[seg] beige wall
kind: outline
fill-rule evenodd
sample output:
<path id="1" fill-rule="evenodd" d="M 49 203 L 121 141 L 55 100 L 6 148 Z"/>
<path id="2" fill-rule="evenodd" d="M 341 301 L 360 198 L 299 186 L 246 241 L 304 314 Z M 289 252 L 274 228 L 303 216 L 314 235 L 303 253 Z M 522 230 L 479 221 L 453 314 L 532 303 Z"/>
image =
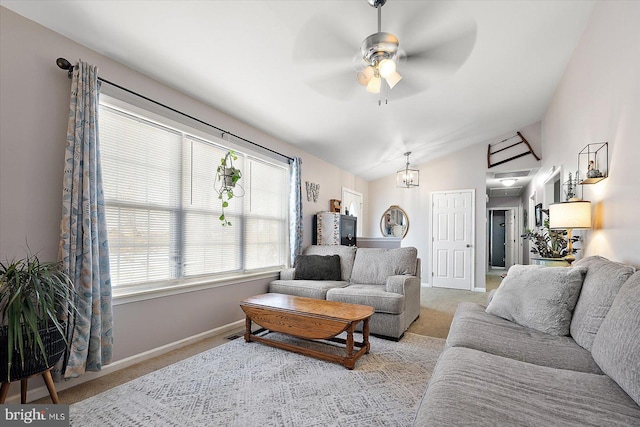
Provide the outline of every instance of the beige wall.
<path id="1" fill-rule="evenodd" d="M 402 246 L 413 246 L 417 248 L 419 257 L 423 259 L 422 268 L 422 282 L 431 284 L 431 258 L 430 201 L 431 193 L 437 191 L 468 189 L 475 189 L 476 210 L 475 215 L 475 287 L 481 289 L 485 287 L 486 257 L 487 238 L 486 233 L 487 204 L 486 199 L 486 175 L 489 170 L 487 162 L 487 149 L 489 143 L 493 144 L 515 134 L 515 131 L 479 143 L 425 163 L 412 166 L 420 169 L 420 187 L 411 189 L 396 188 L 395 175 L 382 178 L 369 183 L 368 215 L 370 219 L 368 231 L 369 236 L 380 236 L 379 222 L 383 212 L 391 205 L 398 205 L 406 211 L 410 221 L 410 227 L 406 237 L 402 242 Z M 491 172 L 501 172 L 540 167 L 540 163 L 530 154 L 511 162 L 492 168 Z M 535 153 L 539 156 L 542 149 L 540 121 L 518 129 L 531 145 Z"/>
<path id="2" fill-rule="evenodd" d="M 599 255 L 618 261 L 640 266 L 640 222 L 638 215 L 640 208 L 640 141 L 640 31 L 638 25 L 640 21 L 640 2 L 597 2 L 590 20 L 543 119 L 543 168 L 527 193 L 536 192 L 537 200 L 542 203 L 543 177 L 553 166 L 562 168 L 563 181 L 568 180 L 568 173 L 577 170 L 577 154 L 589 143 L 609 141 L 609 177 L 596 184 L 583 186 L 583 199 L 591 201 L 594 218 L 594 230 L 578 232 L 585 238 L 584 249 L 576 256 Z"/>
<path id="3" fill-rule="evenodd" d="M 320 197 L 317 203 L 304 201 L 303 209 L 305 217 L 304 246 L 311 244 L 311 217 L 317 210 L 328 210 L 329 198 L 341 198 L 342 186 L 364 193 L 366 202 L 368 182 L 272 137 L 190 97 L 184 95 L 16 14 L 8 9 L 0 9 L 0 259 L 11 259 L 23 256 L 27 245 L 44 260 L 54 260 L 57 256 L 61 210 L 62 176 L 69 98 L 70 80 L 55 64 L 56 57 L 64 57 L 74 62 L 79 58 L 99 66 L 102 77 L 243 137 L 289 156 L 301 156 L 303 160 L 302 179 L 321 184 Z M 245 297 L 266 291 L 269 280 L 263 279 L 148 300 L 115 305 L 114 310 L 114 361 L 118 360 L 243 319 L 238 302 Z"/>
<path id="4" fill-rule="evenodd" d="M 487 145 L 477 144 L 457 152 L 420 165 L 413 165 L 420 170 L 420 187 L 411 189 L 397 188 L 394 175 L 369 182 L 369 215 L 372 219 L 370 223 L 369 232 L 370 236 L 380 236 L 379 222 L 382 215 L 390 205 L 398 205 L 406 211 L 410 222 L 408 233 L 402 242 L 402 246 L 412 246 L 418 248 L 418 255 L 422 260 L 422 282 L 430 284 L 431 270 L 430 193 L 436 191 L 470 189 L 474 189 L 476 205 L 475 214 L 476 219 L 475 223 L 476 237 L 475 242 L 476 252 L 475 267 L 476 287 L 484 289 L 484 280 L 486 256 L 486 231 L 485 227 L 486 209 L 485 188 L 487 164 L 486 159 Z"/>

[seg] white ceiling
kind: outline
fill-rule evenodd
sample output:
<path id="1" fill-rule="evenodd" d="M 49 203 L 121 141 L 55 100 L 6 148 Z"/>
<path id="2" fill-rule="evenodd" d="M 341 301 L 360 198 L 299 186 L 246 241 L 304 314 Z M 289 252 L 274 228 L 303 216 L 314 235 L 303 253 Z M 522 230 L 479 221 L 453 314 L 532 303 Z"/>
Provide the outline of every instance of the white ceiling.
<path id="1" fill-rule="evenodd" d="M 397 68 L 405 77 L 388 95 L 389 104 L 378 106 L 378 96 L 367 93 L 356 81 L 352 61 L 365 37 L 377 31 L 377 12 L 365 0 L 315 1 L 1 1 L 0 4 L 142 73 L 205 102 L 272 135 L 368 180 L 388 175 L 404 166 L 404 151 L 412 151 L 412 166 L 468 145 L 488 141 L 541 119 L 593 8 L 593 1 L 411 1 L 389 0 L 382 10 L 382 30 L 396 35 L 406 53 L 429 49 L 432 56 L 422 60 L 408 59 Z M 470 54 L 460 68 L 442 62 L 455 56 L 457 47 L 451 42 L 464 35 L 472 42 Z M 52 61 L 66 53 L 52 52 Z"/>

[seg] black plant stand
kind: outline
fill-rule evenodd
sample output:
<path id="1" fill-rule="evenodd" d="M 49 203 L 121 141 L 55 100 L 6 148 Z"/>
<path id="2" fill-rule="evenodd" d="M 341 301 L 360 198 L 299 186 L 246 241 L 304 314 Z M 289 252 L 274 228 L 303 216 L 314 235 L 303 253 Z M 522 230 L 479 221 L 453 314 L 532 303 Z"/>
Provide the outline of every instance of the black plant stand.
<path id="1" fill-rule="evenodd" d="M 27 393 L 28 379 L 38 375 L 42 375 L 49 392 L 51 398 L 54 405 L 59 403 L 58 397 L 51 374 L 52 366 L 44 371 L 37 373 L 25 378 L 16 379 L 13 381 L 21 381 L 21 404 L 27 403 Z M 0 404 L 4 404 L 10 387 L 10 382 L 3 382 L 0 391 Z"/>
<path id="2" fill-rule="evenodd" d="M 7 326 L 0 327 L 0 379 L 2 383 L 0 390 L 0 404 L 4 404 L 11 382 L 21 381 L 21 403 L 26 404 L 28 379 L 38 375 L 42 375 L 54 405 L 59 403 L 52 377 L 51 370 L 62 356 L 66 348 L 66 342 L 55 326 L 51 325 L 47 328 L 43 328 L 39 330 L 44 346 L 47 357 L 43 358 L 38 349 L 25 348 L 24 364 L 20 363 L 20 354 L 15 348 L 13 355 L 14 362 L 9 373 L 7 370 L 8 356 Z M 23 337 L 27 332 L 23 330 Z"/>

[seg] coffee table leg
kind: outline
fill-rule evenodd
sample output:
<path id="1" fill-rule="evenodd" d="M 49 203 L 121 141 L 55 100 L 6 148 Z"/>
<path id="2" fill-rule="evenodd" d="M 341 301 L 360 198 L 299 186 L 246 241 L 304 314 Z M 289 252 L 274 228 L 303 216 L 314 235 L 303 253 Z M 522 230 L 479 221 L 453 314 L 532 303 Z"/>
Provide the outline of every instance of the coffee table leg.
<path id="1" fill-rule="evenodd" d="M 346 355 L 344 365 L 347 369 L 351 370 L 355 367 L 354 352 L 354 338 L 353 334 L 355 329 L 356 323 L 352 322 L 347 329 L 346 350 Z"/>
<path id="2" fill-rule="evenodd" d="M 365 354 L 368 354 L 370 350 L 369 335 L 369 318 L 365 318 L 363 322 L 363 345 L 364 345 L 366 349 Z"/>
<path id="3" fill-rule="evenodd" d="M 355 329 L 356 324 L 354 323 L 353 323 L 348 327 L 347 332 L 346 349 L 348 359 L 353 357 L 354 345 L 354 338 L 353 334 Z"/>
<path id="4" fill-rule="evenodd" d="M 245 331 L 244 336 L 245 342 L 250 342 L 251 329 L 252 323 L 251 319 L 247 314 L 245 321 Z"/>

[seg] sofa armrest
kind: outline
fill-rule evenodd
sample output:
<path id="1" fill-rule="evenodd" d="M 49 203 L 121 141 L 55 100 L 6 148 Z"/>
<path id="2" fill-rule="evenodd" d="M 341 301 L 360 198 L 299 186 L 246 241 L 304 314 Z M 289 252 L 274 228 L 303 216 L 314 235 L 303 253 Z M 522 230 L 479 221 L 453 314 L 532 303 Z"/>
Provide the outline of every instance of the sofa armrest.
<path id="1" fill-rule="evenodd" d="M 418 277 L 410 275 L 395 275 L 387 277 L 386 286 L 386 291 L 399 294 L 406 295 L 409 293 L 409 289 L 420 289 L 420 280 Z"/>
<path id="2" fill-rule="evenodd" d="M 280 271 L 280 280 L 294 280 L 295 278 L 295 268 L 289 268 Z"/>

